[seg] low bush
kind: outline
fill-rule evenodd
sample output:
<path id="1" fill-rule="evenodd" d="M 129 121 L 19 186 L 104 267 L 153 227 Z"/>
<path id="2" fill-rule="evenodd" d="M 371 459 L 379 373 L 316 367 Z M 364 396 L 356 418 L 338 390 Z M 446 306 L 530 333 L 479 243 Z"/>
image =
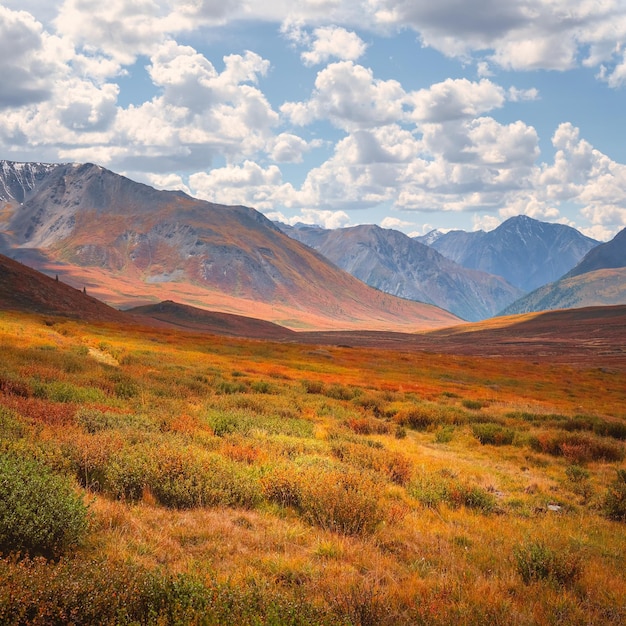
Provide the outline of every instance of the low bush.
<path id="1" fill-rule="evenodd" d="M 254 430 L 263 431 L 271 435 L 285 435 L 297 437 L 311 437 L 315 428 L 312 421 L 296 417 L 283 417 L 273 414 L 267 415 L 259 414 L 249 410 L 211 410 L 207 415 L 206 420 L 216 436 L 222 437 L 227 435 L 238 434 L 244 436 L 251 434 Z"/>
<path id="2" fill-rule="evenodd" d="M 512 444 L 516 433 L 511 429 L 507 428 L 495 423 L 472 424 L 472 430 L 474 435 L 479 442 L 484 445 L 488 444 L 498 446 Z"/>
<path id="3" fill-rule="evenodd" d="M 408 487 L 408 493 L 423 505 L 430 508 L 435 508 L 444 503 L 452 508 L 458 508 L 462 506 L 484 513 L 490 513 L 495 509 L 496 505 L 495 497 L 485 489 L 477 485 L 473 485 L 466 481 L 460 480 L 445 470 L 437 474 L 429 474 L 423 473 L 415 478 Z"/>
<path id="4" fill-rule="evenodd" d="M 144 417 L 133 414 L 123 414 L 110 411 L 103 411 L 93 408 L 82 407 L 77 410 L 75 417 L 76 422 L 89 433 L 94 434 L 101 431 L 108 430 L 133 428 L 143 430 L 157 430 L 157 425 Z"/>
<path id="5" fill-rule="evenodd" d="M 418 404 L 412 404 L 408 406 L 399 407 L 393 417 L 394 421 L 401 426 L 409 427 L 416 430 L 425 430 L 439 426 L 448 425 L 458 425 L 468 423 L 468 418 L 465 412 L 456 407 L 452 407 L 432 402 L 422 402 Z"/>
<path id="6" fill-rule="evenodd" d="M 462 405 L 466 408 L 472 410 L 478 410 L 482 409 L 485 405 L 485 403 L 481 401 L 468 399 L 464 399 L 463 401 L 462 399 Z"/>
<path id="7" fill-rule="evenodd" d="M 399 485 L 405 485 L 409 482 L 412 475 L 413 467 L 409 458 L 398 452 L 393 452 L 364 445 L 342 441 L 331 446 L 332 452 L 335 457 L 350 465 L 377 472 L 392 482 Z"/>
<path id="8" fill-rule="evenodd" d="M 549 547 L 544 542 L 535 540 L 526 542 L 516 547 L 513 552 L 517 571 L 526 585 L 536 581 L 545 580 L 561 586 L 570 586 L 580 578 L 582 571 L 582 561 L 580 556 L 570 550 L 565 549 L 560 551 Z"/>
<path id="9" fill-rule="evenodd" d="M 82 497 L 76 494 L 67 479 L 53 473 L 45 466 L 35 461 L 4 453 L 0 458 L 0 549 L 3 553 L 20 552 L 31 556 L 39 555 L 51 558 L 57 557 L 74 545 L 80 542 L 86 533 L 88 522 L 88 513 Z"/>
<path id="10" fill-rule="evenodd" d="M 390 429 L 389 425 L 385 422 L 378 419 L 365 417 L 352 417 L 347 420 L 346 425 L 355 433 L 364 435 L 379 434 L 387 434 Z"/>
<path id="11" fill-rule="evenodd" d="M 304 597 L 284 595 L 257 582 L 239 585 L 205 580 L 191 574 L 172 574 L 159 569 L 151 571 L 131 563 L 116 563 L 102 559 L 90 561 L 75 559 L 62 559 L 56 564 L 39 559 L 20 561 L 0 558 L 0 623 L 7 626 L 38 624 L 49 626 L 89 626 L 96 624 L 107 626 L 181 626 L 186 625 L 219 626 L 227 623 L 248 626 L 264 624 L 289 624 L 293 626 L 304 626 L 310 624 L 329 625 L 337 622 L 329 612 L 316 607 Z"/>
<path id="12" fill-rule="evenodd" d="M 264 496 L 269 500 L 284 507 L 293 507 L 308 522 L 323 529 L 349 535 L 362 535 L 371 533 L 385 519 L 385 512 L 380 502 L 382 495 L 381 485 L 363 474 L 351 469 L 336 469 L 315 467 L 295 468 L 287 466 L 274 468 L 263 477 L 262 482 Z"/>
<path id="13" fill-rule="evenodd" d="M 594 461 L 605 461 L 609 462 L 620 461 L 624 459 L 624 447 L 622 443 L 603 438 L 597 437 L 589 433 L 574 432 L 557 434 L 547 433 L 529 438 L 529 442 L 533 450 L 550 454 L 554 456 L 563 456 L 573 463 L 578 464 Z"/>
<path id="14" fill-rule="evenodd" d="M 612 520 L 617 521 L 626 522 L 626 469 L 618 469 L 616 478 L 608 487 L 602 503 L 602 509 L 606 517 Z"/>

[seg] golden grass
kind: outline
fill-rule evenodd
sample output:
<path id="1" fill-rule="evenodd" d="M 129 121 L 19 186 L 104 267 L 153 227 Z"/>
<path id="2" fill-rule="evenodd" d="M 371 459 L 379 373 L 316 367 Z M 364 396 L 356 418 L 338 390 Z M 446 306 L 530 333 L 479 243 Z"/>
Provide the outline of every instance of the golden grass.
<path id="1" fill-rule="evenodd" d="M 280 344 L 140 329 L 125 330 L 2 312 L 0 316 L 0 449 L 36 458 L 80 484 L 93 516 L 88 538 L 72 557 L 83 563 L 107 561 L 112 571 L 131 562 L 143 571 L 188 576 L 215 593 L 216 585 L 261 594 L 263 602 L 250 602 L 244 623 L 307 623 L 292 618 L 270 622 L 271 602 L 291 602 L 328 623 L 355 624 L 620 624 L 626 620 L 626 526 L 603 515 L 603 495 L 625 460 L 584 457 L 582 470 L 565 454 L 539 449 L 537 439 L 575 434 L 619 452 L 624 440 L 599 434 L 597 424 L 626 423 L 626 372 L 475 358 Z M 527 545 L 545 545 L 551 554 L 568 556 L 562 581 L 545 577 L 525 583 L 515 556 Z M 512 444 L 481 445 L 472 426 L 482 424 L 512 430 Z M 160 480 L 170 480 L 166 500 Z M 123 480 L 136 480 L 130 491 Z"/>

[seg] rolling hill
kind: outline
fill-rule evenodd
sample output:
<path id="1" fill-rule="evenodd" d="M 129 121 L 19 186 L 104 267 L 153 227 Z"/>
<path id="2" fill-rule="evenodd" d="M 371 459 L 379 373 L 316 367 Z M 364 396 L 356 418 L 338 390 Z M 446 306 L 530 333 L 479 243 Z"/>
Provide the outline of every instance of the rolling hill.
<path id="1" fill-rule="evenodd" d="M 109 304 L 123 308 L 169 300 L 208 309 L 269 320 L 291 328 L 368 328 L 406 330 L 444 326 L 459 322 L 457 317 L 434 306 L 405 300 L 377 291 L 337 268 L 319 254 L 284 234 L 260 213 L 243 206 L 228 207 L 198 200 L 180 192 L 159 191 L 92 164 L 18 164 L 1 161 L 0 229 L 2 251 L 80 288 L 85 285 L 90 293 Z"/>

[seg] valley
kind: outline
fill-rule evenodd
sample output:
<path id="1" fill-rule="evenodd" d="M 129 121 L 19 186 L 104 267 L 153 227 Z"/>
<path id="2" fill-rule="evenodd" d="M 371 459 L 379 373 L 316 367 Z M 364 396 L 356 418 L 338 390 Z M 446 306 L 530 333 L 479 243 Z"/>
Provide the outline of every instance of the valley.
<path id="1" fill-rule="evenodd" d="M 43 167 L 4 167 L 0 285 L 0 623 L 10 625 L 326 625 L 331 626 L 624 624 L 626 613 L 626 305 L 621 301 L 495 317 L 468 322 L 434 304 L 407 300 L 365 284 L 251 209 L 202 203 L 182 194 L 158 192 L 91 165 Z M 406 252 L 405 276 L 433 277 L 433 284 L 451 288 L 476 313 L 468 295 L 480 293 L 485 305 L 503 284 L 506 298 L 518 292 L 504 278 L 462 268 L 421 244 L 375 227 L 334 234 L 314 233 L 330 240 L 354 237 L 374 277 L 391 257 L 400 268 L 404 255 L 382 255 L 392 241 Z M 595 283 L 597 272 L 621 272 L 618 242 L 595 245 L 564 279 Z M 546 230 L 529 220 L 514 220 L 509 227 Z M 477 281 L 463 293 L 464 279 Z"/>

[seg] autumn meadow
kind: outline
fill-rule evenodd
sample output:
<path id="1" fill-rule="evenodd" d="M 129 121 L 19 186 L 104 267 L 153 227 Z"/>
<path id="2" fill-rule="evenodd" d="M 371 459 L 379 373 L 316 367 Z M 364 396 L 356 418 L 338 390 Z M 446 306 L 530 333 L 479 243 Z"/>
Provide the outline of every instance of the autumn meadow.
<path id="1" fill-rule="evenodd" d="M 626 622 L 626 375 L 624 368 L 423 352 L 236 339 L 190 332 L 86 323 L 32 314 L 0 312 L 0 624 L 188 624 L 491 625 L 622 624 Z"/>

